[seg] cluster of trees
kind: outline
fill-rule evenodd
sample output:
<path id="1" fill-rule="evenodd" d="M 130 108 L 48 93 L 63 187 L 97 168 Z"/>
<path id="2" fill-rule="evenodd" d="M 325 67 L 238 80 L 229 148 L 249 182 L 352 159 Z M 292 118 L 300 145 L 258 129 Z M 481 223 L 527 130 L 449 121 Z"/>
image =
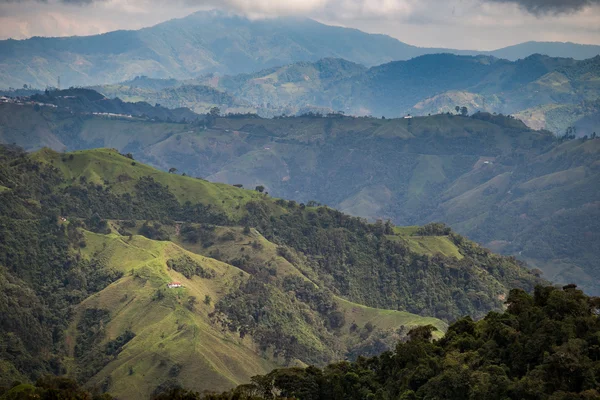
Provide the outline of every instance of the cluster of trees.
<path id="1" fill-rule="evenodd" d="M 461 115 L 463 116 L 467 116 L 468 114 L 468 108 L 464 106 L 461 106 L 463 107 L 456 105 L 458 106 L 455 106 L 456 113 Z"/>
<path id="2" fill-rule="evenodd" d="M 111 400 L 114 398 L 108 394 L 91 393 L 83 388 L 74 380 L 67 378 L 47 375 L 38 379 L 34 385 L 30 384 L 25 384 L 18 382 L 14 382 L 9 386 L 4 387 L 0 386 L 0 399 L 5 400 Z"/>
<path id="3" fill-rule="evenodd" d="M 451 234 L 451 228 L 446 225 L 442 223 L 429 223 L 419 228 L 416 232 L 417 235 L 428 236 L 443 236 Z"/>
<path id="4" fill-rule="evenodd" d="M 186 278 L 190 279 L 194 276 L 198 276 L 205 279 L 212 279 L 217 275 L 213 269 L 203 267 L 187 255 L 183 255 L 176 259 L 170 259 L 166 262 L 168 267 L 183 274 Z"/>
<path id="5" fill-rule="evenodd" d="M 434 399 L 447 400 L 477 399 L 584 400 L 600 399 L 600 298 L 588 297 L 574 285 L 568 285 L 563 288 L 537 286 L 532 296 L 519 289 L 511 290 L 507 300 L 507 309 L 504 313 L 490 312 L 482 320 L 475 322 L 469 317 L 462 318 L 452 324 L 442 339 L 432 341 L 433 326 L 424 326 L 410 330 L 407 341 L 398 343 L 396 349 L 371 358 L 361 357 L 354 362 L 340 362 L 321 368 L 314 367 L 277 369 L 266 375 L 253 377 L 251 383 L 239 386 L 228 393 L 203 395 L 178 388 L 173 388 L 157 396 L 156 400 L 183 399 L 228 400 L 290 399 L 307 400 L 399 399 L 408 400 Z"/>

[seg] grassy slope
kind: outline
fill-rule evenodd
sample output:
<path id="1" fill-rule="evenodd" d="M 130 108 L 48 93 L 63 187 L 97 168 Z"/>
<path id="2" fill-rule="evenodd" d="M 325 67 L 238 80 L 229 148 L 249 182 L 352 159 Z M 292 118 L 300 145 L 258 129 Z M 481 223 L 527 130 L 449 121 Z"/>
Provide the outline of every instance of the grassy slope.
<path id="1" fill-rule="evenodd" d="M 136 337 L 125 346 L 122 353 L 91 379 L 90 385 L 100 385 L 109 375 L 112 381 L 109 392 L 124 398 L 147 398 L 156 385 L 168 379 L 169 370 L 175 363 L 183 366 L 177 378 L 188 387 L 198 390 L 221 390 L 248 381 L 252 375 L 265 373 L 277 365 L 268 355 L 262 355 L 256 350 L 250 337 L 241 339 L 211 322 L 208 314 L 213 308 L 201 303 L 206 294 L 215 302 L 237 283 L 244 273 L 231 265 L 187 251 L 172 242 L 159 242 L 135 235 L 130 239 L 115 234 L 103 235 L 86 232 L 87 247 L 82 251 L 82 257 L 100 259 L 105 267 L 120 270 L 125 274 L 121 279 L 86 300 L 76 308 L 76 316 L 69 329 L 67 339 L 72 352 L 76 339 L 76 325 L 83 310 L 87 308 L 103 308 L 111 311 L 111 320 L 106 327 L 105 342 L 115 338 L 128 329 L 136 333 Z M 368 322 L 383 330 L 393 330 L 403 327 L 432 324 L 442 332 L 448 327 L 442 321 L 404 312 L 371 308 L 336 297 L 339 309 L 344 312 L 347 323 L 337 334 L 351 341 L 349 329 L 350 321 L 362 326 Z M 224 255 L 236 252 L 251 239 L 260 241 L 264 247 L 257 251 L 246 245 L 245 254 L 251 254 L 253 259 L 274 261 L 279 276 L 290 274 L 303 276 L 301 271 L 276 254 L 276 247 L 254 231 L 245 237 L 239 228 L 218 228 L 219 235 L 231 230 L 237 234 L 235 243 L 221 243 L 206 250 L 220 249 Z M 205 267 L 211 268 L 218 273 L 215 279 L 186 278 L 177 272 L 167 268 L 166 261 L 182 254 L 188 255 Z M 195 296 L 199 301 L 194 313 L 185 307 L 188 296 Z M 174 280 L 184 283 L 183 289 L 165 289 L 166 283 Z M 164 289 L 165 298 L 159 301 L 154 298 L 159 289 Z M 307 330 L 304 334 L 316 341 Z"/>
<path id="2" fill-rule="evenodd" d="M 67 343 L 71 356 L 69 367 L 73 372 L 77 367 L 73 354 L 77 336 L 76 326 L 84 310 L 88 308 L 104 308 L 110 311 L 111 319 L 106 328 L 105 342 L 114 339 L 130 328 L 137 336 L 125 345 L 122 352 L 91 379 L 90 385 L 100 385 L 110 376 L 110 392 L 124 398 L 147 398 L 155 386 L 169 378 L 169 370 L 175 363 L 182 366 L 178 379 L 188 387 L 198 390 L 222 390 L 248 381 L 250 376 L 267 372 L 277 365 L 268 355 L 259 354 L 249 336 L 242 339 L 225 331 L 207 316 L 213 308 L 202 303 L 205 295 L 211 296 L 214 304 L 247 274 L 230 265 L 199 254 L 219 250 L 224 260 L 243 254 L 250 255 L 254 261 L 276 266 L 278 276 L 298 275 L 311 280 L 311 271 L 301 265 L 296 267 L 277 254 L 277 246 L 267 240 L 255 230 L 246 235 L 240 227 L 216 227 L 217 238 L 230 231 L 235 235 L 234 241 L 219 241 L 207 248 L 182 242 L 172 227 L 172 241 L 154 241 L 134 234 L 131 239 L 114 233 L 106 235 L 85 232 L 87 246 L 81 252 L 82 257 L 98 259 L 102 266 L 123 272 L 124 276 L 100 292 L 88 298 L 77 307 L 74 320 L 67 331 Z M 90 181 L 102 184 L 107 179 L 117 191 L 130 191 L 136 178 L 148 175 L 171 188 L 181 201 L 201 201 L 235 214 L 234 208 L 260 195 L 255 192 L 162 172 L 119 155 L 116 151 L 107 149 L 74 152 L 72 160 L 46 148 L 34 154 L 38 160 L 51 163 L 62 171 L 69 180 L 84 176 Z M 348 322 L 363 324 L 370 322 L 381 329 L 389 330 L 431 323 L 443 331 L 446 326 L 442 321 L 399 311 L 373 309 L 335 297 Z M 166 260 L 187 254 L 205 267 L 211 268 L 218 273 L 215 279 L 187 278 L 167 268 Z M 190 295 L 199 299 L 194 312 L 185 306 Z M 166 289 L 166 283 L 173 280 L 184 283 L 183 289 Z M 350 341 L 349 323 L 337 334 Z M 135 179 L 117 184 L 116 178 L 124 173 Z M 316 340 L 307 327 L 297 335 Z M 156 292 L 163 289 L 165 296 L 162 300 L 156 299 Z M 256 250 L 249 244 L 257 240 L 262 246 Z M 422 238 L 414 237 L 415 243 L 422 243 Z"/>
<path id="3" fill-rule="evenodd" d="M 173 174 L 169 174 L 146 165 L 135 162 L 121 155 L 113 149 L 100 149 L 77 151 L 72 153 L 73 159 L 66 158 L 63 162 L 64 155 L 48 149 L 44 149 L 34 154 L 38 160 L 51 163 L 62 171 L 67 179 L 78 179 L 83 176 L 90 182 L 103 185 L 106 179 L 116 193 L 132 192 L 136 182 L 140 177 L 150 176 L 160 183 L 167 186 L 182 204 L 188 201 L 194 203 L 198 202 L 211 205 L 231 216 L 239 216 L 243 208 L 239 207 L 252 200 L 261 196 L 257 192 L 239 189 L 227 184 L 210 183 L 200 179 Z"/>
<path id="4" fill-rule="evenodd" d="M 441 254 L 448 257 L 455 257 L 459 259 L 464 258 L 458 247 L 446 236 L 422 236 L 417 234 L 419 227 L 417 226 L 408 226 L 406 227 L 396 227 L 394 228 L 396 236 L 390 236 L 390 238 L 405 239 L 409 245 L 410 250 L 416 253 L 432 256 L 437 254 Z"/>
<path id="5" fill-rule="evenodd" d="M 111 320 L 106 327 L 106 341 L 113 339 L 128 328 L 137 334 L 125 347 L 123 351 L 91 380 L 90 384 L 100 384 L 108 375 L 112 378 L 111 392 L 124 398 L 147 398 L 155 386 L 168 378 L 168 371 L 175 364 L 180 364 L 182 368 L 178 378 L 188 386 L 198 390 L 219 390 L 246 382 L 254 374 L 267 372 L 276 365 L 260 356 L 254 351 L 250 337 L 241 340 L 226 333 L 211 323 L 208 314 L 213 308 L 201 302 L 207 294 L 216 302 L 243 273 L 236 268 L 224 263 L 188 252 L 170 242 L 153 241 L 140 236 L 134 236 L 130 241 L 115 234 L 100 235 L 87 232 L 85 237 L 88 244 L 82 256 L 100 258 L 106 267 L 121 270 L 125 275 L 105 289 L 85 300 L 77 309 L 77 316 L 86 308 L 105 308 L 111 311 Z M 188 279 L 176 272 L 167 268 L 166 260 L 187 254 L 205 267 L 213 269 L 217 274 L 216 278 L 208 280 L 195 277 Z M 199 301 L 194 312 L 184 306 L 189 296 L 195 296 Z M 182 282 L 185 287 L 180 289 L 166 289 L 166 283 L 174 280 Z M 69 330 L 69 343 L 73 345 L 78 316 Z M 153 299 L 158 290 L 164 290 L 165 296 L 162 300 Z M 134 374 L 128 373 L 131 367 Z"/>
<path id="6" fill-rule="evenodd" d="M 440 331 L 435 335 L 440 337 L 447 328 L 447 324 L 436 318 L 422 317 L 411 313 L 394 310 L 386 310 L 373 308 L 351 302 L 337 297 L 338 305 L 345 315 L 346 321 L 355 323 L 359 326 L 363 326 L 369 322 L 379 328 L 384 330 L 391 329 L 396 329 L 400 326 L 408 327 L 422 325 L 426 325 L 430 324 L 436 327 Z M 349 327 L 345 325 L 344 329 L 347 330 Z"/>

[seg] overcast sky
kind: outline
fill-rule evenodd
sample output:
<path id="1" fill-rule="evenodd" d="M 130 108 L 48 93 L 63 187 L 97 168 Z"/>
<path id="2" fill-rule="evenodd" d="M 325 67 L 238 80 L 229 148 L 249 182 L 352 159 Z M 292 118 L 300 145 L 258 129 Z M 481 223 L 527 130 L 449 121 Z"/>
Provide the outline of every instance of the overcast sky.
<path id="1" fill-rule="evenodd" d="M 530 40 L 547 41 L 568 41 L 591 44 L 600 44 L 600 0 L 172 0 L 168 1 L 154 0 L 0 0 L 0 38 L 25 38 L 33 36 L 59 36 L 96 34 L 118 29 L 136 29 L 186 15 L 198 10 L 217 8 L 258 18 L 273 17 L 283 15 L 306 16 L 330 24 L 357 28 L 368 32 L 387 34 L 407 43 L 421 46 L 466 49 L 489 50 Z"/>

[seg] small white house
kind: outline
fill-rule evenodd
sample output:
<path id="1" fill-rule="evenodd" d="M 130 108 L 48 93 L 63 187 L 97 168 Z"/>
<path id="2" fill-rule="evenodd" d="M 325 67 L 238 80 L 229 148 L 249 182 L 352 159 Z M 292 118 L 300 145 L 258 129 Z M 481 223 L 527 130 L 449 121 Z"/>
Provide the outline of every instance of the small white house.
<path id="1" fill-rule="evenodd" d="M 167 284 L 168 288 L 180 288 L 184 286 L 179 282 L 171 282 Z"/>

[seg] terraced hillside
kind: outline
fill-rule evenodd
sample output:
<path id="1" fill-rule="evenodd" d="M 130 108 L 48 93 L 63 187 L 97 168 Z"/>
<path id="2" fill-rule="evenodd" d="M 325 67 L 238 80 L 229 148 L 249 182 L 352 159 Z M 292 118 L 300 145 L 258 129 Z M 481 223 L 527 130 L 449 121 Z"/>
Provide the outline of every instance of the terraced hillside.
<path id="1" fill-rule="evenodd" d="M 156 170 L 110 149 L 58 153 L 47 149 L 28 155 L 12 147 L 2 147 L 0 183 L 5 189 L 0 194 L 0 284 L 6 296 L 0 306 L 3 316 L 0 339 L 2 381 L 35 379 L 41 373 L 70 374 L 92 389 L 126 398 L 145 398 L 160 389 L 181 385 L 198 390 L 223 390 L 248 381 L 251 376 L 267 372 L 276 366 L 317 364 L 376 353 L 392 348 L 413 326 L 434 325 L 440 335 L 446 328 L 446 321 L 468 312 L 476 317 L 501 306 L 510 286 L 530 290 L 540 280 L 513 259 L 497 256 L 437 224 L 419 228 L 398 229 L 389 224 L 370 224 L 325 207 L 315 207 L 270 197 L 262 193 Z M 179 282 L 182 287 L 168 288 L 169 282 Z"/>

